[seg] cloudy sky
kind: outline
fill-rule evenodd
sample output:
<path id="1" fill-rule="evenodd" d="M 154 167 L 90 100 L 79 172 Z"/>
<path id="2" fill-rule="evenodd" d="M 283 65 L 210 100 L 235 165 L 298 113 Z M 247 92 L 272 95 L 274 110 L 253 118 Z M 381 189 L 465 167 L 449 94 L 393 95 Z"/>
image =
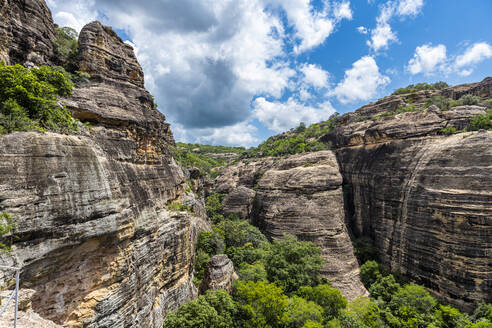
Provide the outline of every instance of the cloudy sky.
<path id="1" fill-rule="evenodd" d="M 132 44 L 145 73 L 146 86 L 156 98 L 159 108 L 166 116 L 178 141 L 228 145 L 253 146 L 272 135 L 297 126 L 301 121 L 307 124 L 326 120 L 333 112 L 345 113 L 388 94 L 395 89 L 412 83 L 444 80 L 451 84 L 479 81 L 492 74 L 492 41 L 491 0 L 334 0 L 71 0 L 47 0 L 55 21 L 59 26 L 71 26 L 79 31 L 87 23 L 96 19 L 113 27 L 122 38 Z"/>

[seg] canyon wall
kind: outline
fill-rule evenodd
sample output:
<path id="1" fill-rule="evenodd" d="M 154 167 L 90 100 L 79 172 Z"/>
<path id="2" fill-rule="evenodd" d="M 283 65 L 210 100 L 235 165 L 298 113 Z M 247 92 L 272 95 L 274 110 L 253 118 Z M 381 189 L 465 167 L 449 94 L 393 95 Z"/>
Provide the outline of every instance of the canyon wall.
<path id="1" fill-rule="evenodd" d="M 239 213 L 242 218 L 247 218 L 263 232 L 269 239 L 278 239 L 287 234 L 295 236 L 300 240 L 311 241 L 320 247 L 322 256 L 325 261 L 321 274 L 332 282 L 333 286 L 341 290 L 344 295 L 350 299 L 368 294 L 359 279 L 359 268 L 344 220 L 342 180 L 334 153 L 329 150 L 290 156 L 286 158 L 268 158 L 244 160 L 233 166 L 227 167 L 215 181 L 216 191 L 229 194 L 224 200 L 224 213 Z"/>
<path id="2" fill-rule="evenodd" d="M 32 300 L 33 310 L 44 318 L 67 327 L 160 327 L 167 312 L 196 297 L 197 291 L 192 282 L 197 227 L 203 225 L 202 218 L 191 213 L 167 211 L 166 205 L 185 198 L 186 177 L 171 155 L 170 148 L 175 142 L 164 116 L 155 108 L 152 97 L 144 87 L 144 76 L 131 47 L 125 44 L 111 28 L 94 21 L 81 30 L 77 62 L 78 69 L 91 75 L 90 81 L 59 102 L 71 110 L 73 116 L 91 125 L 82 125 L 75 135 L 29 132 L 16 132 L 0 137 L 0 212 L 9 212 L 18 224 L 11 253 L 0 253 L 1 264 L 21 267 L 21 287 L 35 290 Z M 43 1 L 20 1 L 2 1 L 0 29 L 0 52 L 4 61 L 13 64 L 52 64 L 54 28 L 49 11 Z M 0 284 L 12 287 L 11 273 L 0 272 Z"/>
<path id="3" fill-rule="evenodd" d="M 468 125 L 472 116 L 485 113 L 485 108 L 478 106 L 459 106 L 443 111 L 434 105 L 422 111 L 404 113 L 377 119 L 371 119 L 394 106 L 389 102 L 398 103 L 402 97 L 393 95 L 377 103 L 368 105 L 353 113 L 341 117 L 337 128 L 323 139 L 334 146 L 344 180 L 346 221 L 356 235 L 370 236 L 374 242 L 381 261 L 388 269 L 400 272 L 429 288 L 436 296 L 465 310 L 471 310 L 476 302 L 491 302 L 492 288 L 492 131 L 463 132 L 447 136 L 441 133 L 441 128 L 452 127 L 461 130 Z M 491 98 L 492 78 L 480 82 L 433 92 L 456 98 L 468 93 Z M 428 92 L 421 92 L 411 96 L 425 100 Z M 365 120 L 359 120 L 363 115 L 370 118 Z"/>

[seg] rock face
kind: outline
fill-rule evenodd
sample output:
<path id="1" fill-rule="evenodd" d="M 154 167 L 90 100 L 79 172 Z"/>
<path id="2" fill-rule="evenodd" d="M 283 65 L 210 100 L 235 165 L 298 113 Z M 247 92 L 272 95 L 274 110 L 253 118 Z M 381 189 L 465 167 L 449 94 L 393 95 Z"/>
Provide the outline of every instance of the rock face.
<path id="1" fill-rule="evenodd" d="M 254 190 L 248 188 L 243 186 L 240 186 L 233 190 L 224 198 L 223 203 L 223 209 L 224 215 L 236 214 L 242 219 L 248 219 L 251 212 L 253 203 L 256 193 Z"/>
<path id="2" fill-rule="evenodd" d="M 345 184 L 347 222 L 356 234 L 370 236 L 374 241 L 381 261 L 390 270 L 399 271 L 429 288 L 435 295 L 465 310 L 472 310 L 474 302 L 491 302 L 492 288 L 491 262 L 492 242 L 492 135 L 491 131 L 458 133 L 450 136 L 438 135 L 441 128 L 452 126 L 460 130 L 467 125 L 473 115 L 483 114 L 486 108 L 474 106 L 455 107 L 445 112 L 432 105 L 425 111 L 401 114 L 379 120 L 358 122 L 342 117 L 337 128 L 324 139 L 335 145 L 338 160 Z M 457 96 L 461 96 L 467 87 L 471 93 L 490 94 L 491 78 L 480 83 L 450 88 Z M 374 107 L 374 113 L 383 111 Z"/>
<path id="3" fill-rule="evenodd" d="M 35 293 L 35 290 L 25 289 L 19 289 L 19 299 L 17 321 L 17 328 L 30 328 L 34 327 L 39 328 L 62 328 L 62 326 L 58 325 L 51 321 L 44 319 L 32 310 L 32 297 Z M 0 328 L 9 328 L 14 327 L 15 304 L 14 299 L 8 306 L 6 310 L 2 316 L 0 316 Z M 10 295 L 11 291 L 5 292 L 4 290 L 3 295 Z"/>
<path id="4" fill-rule="evenodd" d="M 131 49 L 109 28 L 95 22 L 86 26 L 80 33 L 79 69 L 91 74 L 91 81 L 82 88 L 75 89 L 73 96 L 62 100 L 77 118 L 92 125 L 71 136 L 50 133 L 18 132 L 0 137 L 0 212 L 10 212 L 18 226 L 11 254 L 0 253 L 0 263 L 22 267 L 21 286 L 35 290 L 32 300 L 33 310 L 44 318 L 66 327 L 161 327 L 166 313 L 196 296 L 197 291 L 192 282 L 197 226 L 204 226 L 201 219 L 185 212 L 175 213 L 165 209 L 171 201 L 182 201 L 185 197 L 185 174 L 172 158 L 169 146 L 174 143 L 169 125 L 154 107 L 151 95 L 145 90 L 143 73 Z M 47 59 L 51 55 L 54 30 L 49 11 L 43 1 L 25 0 L 2 1 L 1 46 L 8 51 L 10 63 Z M 11 279 L 0 272 L 0 285 L 9 285 Z"/>
<path id="5" fill-rule="evenodd" d="M 291 156 L 285 159 L 266 158 L 248 162 L 243 161 L 234 166 L 228 167 L 216 180 L 216 189 L 229 192 L 224 200 L 225 208 L 231 212 L 237 208 L 241 217 L 250 205 L 251 187 L 256 189 L 253 207 L 248 215 L 253 224 L 257 225 L 270 239 L 282 238 L 284 234 L 293 235 L 300 239 L 313 242 L 321 248 L 325 263 L 322 273 L 326 277 L 350 299 L 367 293 L 360 281 L 358 264 L 353 252 L 353 248 L 344 221 L 342 182 L 335 156 L 330 150 Z"/>
<path id="6" fill-rule="evenodd" d="M 45 2 L 40 0 L 0 0 L 0 60 L 8 64 L 42 65 L 51 63 L 54 53 L 54 49 L 55 31 L 51 13 Z"/>
<path id="7" fill-rule="evenodd" d="M 238 277 L 234 269 L 234 266 L 231 260 L 224 254 L 220 254 L 218 255 L 214 255 L 207 264 L 204 278 L 200 287 L 200 293 L 203 293 L 208 290 L 215 290 L 222 289 L 231 293 L 233 284 L 238 278 Z"/>
<path id="8" fill-rule="evenodd" d="M 104 26 L 98 22 L 93 22 L 84 27 L 79 36 L 79 69 L 91 75 L 91 83 L 84 87 L 75 89 L 71 97 L 63 101 L 74 117 L 95 124 L 127 131 L 137 141 L 136 161 L 144 163 L 159 162 L 159 154 L 167 148 L 167 143 L 174 143 L 169 124 L 164 121 L 165 117 L 154 106 L 153 99 L 149 92 L 143 87 L 143 72 L 135 57 L 130 46 L 124 43 L 111 28 Z"/>

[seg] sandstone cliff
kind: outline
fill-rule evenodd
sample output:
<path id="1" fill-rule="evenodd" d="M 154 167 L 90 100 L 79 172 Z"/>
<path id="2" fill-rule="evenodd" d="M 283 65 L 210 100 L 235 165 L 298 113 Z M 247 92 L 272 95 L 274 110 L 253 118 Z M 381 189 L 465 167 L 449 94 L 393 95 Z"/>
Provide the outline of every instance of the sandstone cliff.
<path id="1" fill-rule="evenodd" d="M 91 81 L 82 88 L 76 89 L 71 97 L 60 101 L 72 111 L 73 116 L 92 125 L 71 136 L 51 133 L 19 132 L 0 137 L 0 212 L 9 212 L 17 222 L 16 238 L 11 254 L 0 254 L 2 264 L 22 267 L 21 286 L 35 290 L 32 303 L 33 310 L 44 318 L 67 327 L 160 327 L 167 312 L 196 296 L 197 291 L 192 282 L 194 254 L 197 226 L 203 225 L 200 218 L 185 212 L 170 212 L 165 207 L 171 202 L 185 199 L 185 176 L 172 157 L 169 146 L 175 143 L 165 117 L 155 109 L 151 95 L 145 90 L 143 72 L 130 46 L 126 45 L 109 27 L 93 22 L 81 30 L 78 57 L 79 70 L 91 73 Z M 18 1 L 2 1 L 0 29 L 0 53 L 8 63 L 38 64 L 51 63 L 54 31 L 50 14 L 43 0 Z M 11 285 L 11 276 L 0 272 L 0 284 Z"/>
<path id="2" fill-rule="evenodd" d="M 444 300 L 467 310 L 472 309 L 473 303 L 482 301 L 491 302 L 492 288 L 491 254 L 492 246 L 492 131 L 484 131 L 460 133 L 449 136 L 439 135 L 442 128 L 451 126 L 459 130 L 467 126 L 472 116 L 485 113 L 485 108 L 478 106 L 458 106 L 443 112 L 434 105 L 423 111 L 404 113 L 385 118 L 361 120 L 356 118 L 363 116 L 373 117 L 387 110 L 395 100 L 400 101 L 407 97 L 413 97 L 418 102 L 426 99 L 429 92 L 425 91 L 412 95 L 388 97 L 379 102 L 365 106 L 355 112 L 341 117 L 337 128 L 323 139 L 334 145 L 344 182 L 347 223 L 357 235 L 369 236 L 374 240 L 381 262 L 391 270 L 399 271 L 427 287 Z M 491 97 L 492 78 L 487 78 L 483 82 L 454 87 L 432 93 L 458 98 L 467 93 Z"/>
<path id="3" fill-rule="evenodd" d="M 354 254 L 349 235 L 344 223 L 342 180 L 334 154 L 330 151 L 294 155 L 284 159 L 274 158 L 267 158 L 252 160 L 244 160 L 234 166 L 226 168 L 216 180 L 216 191 L 229 193 L 224 200 L 224 213 L 238 213 L 242 217 L 247 217 L 270 238 L 275 239 L 281 238 L 287 233 L 300 239 L 313 242 L 321 248 L 325 263 L 321 273 L 332 282 L 333 286 L 340 289 L 346 297 L 351 299 L 368 293 L 360 282 L 358 264 Z"/>
<path id="4" fill-rule="evenodd" d="M 0 60 L 8 64 L 41 65 L 51 63 L 54 55 L 54 51 L 55 29 L 50 10 L 44 1 L 34 0 L 0 0 Z"/>

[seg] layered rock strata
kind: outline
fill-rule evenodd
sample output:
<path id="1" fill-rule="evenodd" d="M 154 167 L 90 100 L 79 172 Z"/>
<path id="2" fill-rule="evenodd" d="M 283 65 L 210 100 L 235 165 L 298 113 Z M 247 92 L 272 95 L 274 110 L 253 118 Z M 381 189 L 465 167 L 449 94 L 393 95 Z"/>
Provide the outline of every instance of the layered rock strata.
<path id="1" fill-rule="evenodd" d="M 225 211 L 233 213 L 236 209 L 241 217 L 245 217 L 247 209 L 252 208 L 247 217 L 271 239 L 280 239 L 286 234 L 295 236 L 299 239 L 313 242 L 320 247 L 325 261 L 322 274 L 332 282 L 334 287 L 339 288 L 345 296 L 351 299 L 368 293 L 360 282 L 358 264 L 354 254 L 350 238 L 344 223 L 342 180 L 334 154 L 330 151 L 319 152 L 296 155 L 281 159 L 268 158 L 253 160 L 246 160 L 225 169 L 216 180 L 217 190 L 228 192 L 228 196 L 224 199 Z M 254 194 L 254 202 L 251 208 L 251 199 Z"/>
<path id="2" fill-rule="evenodd" d="M 54 55 L 54 51 L 55 29 L 50 10 L 44 1 L 34 0 L 0 0 L 0 60 L 7 64 L 39 65 L 48 64 L 52 62 Z"/>
<path id="3" fill-rule="evenodd" d="M 204 293 L 208 290 L 215 290 L 222 289 L 231 293 L 234 282 L 239 279 L 234 269 L 234 266 L 231 260 L 224 254 L 219 254 L 212 257 L 207 264 L 205 272 L 204 278 L 200 286 L 200 293 Z"/>
<path id="4" fill-rule="evenodd" d="M 50 133 L 18 132 L 0 137 L 0 212 L 10 212 L 17 225 L 12 253 L 0 255 L 2 263 L 21 267 L 21 286 L 35 290 L 32 300 L 33 310 L 44 318 L 66 327 L 161 327 L 166 313 L 197 296 L 197 291 L 192 282 L 195 244 L 198 226 L 204 226 L 203 220 L 190 213 L 167 211 L 167 204 L 185 200 L 186 176 L 171 156 L 170 147 L 174 142 L 169 125 L 155 107 L 151 95 L 145 90 L 143 72 L 131 49 L 109 28 L 94 22 L 81 29 L 78 64 L 80 70 L 91 74 L 90 82 L 74 91 L 73 95 L 61 101 L 79 119 L 92 125 L 71 136 Z M 3 1 L 2 13 L 19 12 L 8 24 L 18 23 L 20 16 L 31 29 L 41 29 L 39 21 L 46 22 L 46 32 L 27 31 L 31 38 L 42 44 L 35 47 L 46 59 L 51 53 L 54 31 L 49 12 L 43 0 L 22 1 Z M 24 61 L 11 58 L 34 58 L 29 47 L 18 48 L 24 30 L 19 28 L 10 42 L 1 44 L 11 54 L 22 48 L 22 56 L 9 56 L 10 63 Z M 11 286 L 11 278 L 0 272 L 0 284 Z M 198 202 L 197 197 L 191 197 L 188 202 Z M 198 215 L 204 211 L 196 206 Z"/>
<path id="5" fill-rule="evenodd" d="M 485 108 L 477 106 L 462 106 L 443 111 L 434 106 L 420 112 L 404 113 L 381 119 L 358 122 L 342 117 L 336 129 L 323 139 L 335 145 L 338 160 L 344 180 L 347 222 L 357 235 L 369 236 L 373 239 L 381 261 L 388 269 L 401 272 L 430 289 L 436 296 L 465 310 L 472 310 L 476 302 L 490 302 L 492 293 L 492 271 L 491 267 L 492 235 L 492 131 L 483 131 L 459 133 L 450 136 L 440 135 L 441 128 L 452 126 L 459 130 L 467 126 L 473 116 L 485 113 Z M 480 83 L 450 88 L 459 97 L 468 91 L 490 96 L 490 78 Z M 383 111 L 373 104 L 374 113 Z"/>

